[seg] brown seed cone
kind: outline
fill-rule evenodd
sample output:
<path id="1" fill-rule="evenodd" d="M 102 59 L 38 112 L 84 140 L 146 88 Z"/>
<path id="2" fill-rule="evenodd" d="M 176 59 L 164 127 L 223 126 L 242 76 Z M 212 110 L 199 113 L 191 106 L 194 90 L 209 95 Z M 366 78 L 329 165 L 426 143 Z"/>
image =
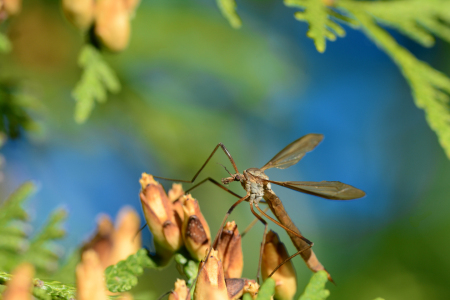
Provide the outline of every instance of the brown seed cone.
<path id="1" fill-rule="evenodd" d="M 23 263 L 16 268 L 12 273 L 13 277 L 7 284 L 6 288 L 2 295 L 2 300 L 32 300 L 32 295 L 33 281 L 32 281 L 34 274 L 34 270 L 33 266 L 27 263 Z"/>
<path id="2" fill-rule="evenodd" d="M 108 300 L 108 297 L 106 295 L 106 286 L 104 278 L 104 269 L 99 260 L 97 253 L 93 250 L 88 250 L 82 254 L 82 258 L 76 269 L 77 293 L 77 300 Z"/>
<path id="3" fill-rule="evenodd" d="M 86 243 L 83 246 L 81 250 L 82 253 L 90 249 L 94 250 L 97 254 L 99 258 L 101 265 L 105 268 L 109 266 L 110 258 L 112 251 L 113 246 L 112 235 L 114 231 L 114 226 L 112 221 L 109 216 L 104 214 L 100 214 L 97 218 L 97 231 L 93 237 Z"/>
<path id="4" fill-rule="evenodd" d="M 97 0 L 95 28 L 95 34 L 104 46 L 111 51 L 118 52 L 124 50 L 128 45 L 130 34 L 130 16 L 124 0 Z"/>
<path id="5" fill-rule="evenodd" d="M 137 212 L 133 208 L 125 206 L 120 210 L 118 215 L 116 219 L 116 228 L 112 235 L 113 247 L 109 263 L 110 265 L 115 264 L 122 260 L 126 259 L 130 255 L 134 254 L 142 247 L 141 236 L 138 232 L 140 227 L 140 218 Z"/>
<path id="6" fill-rule="evenodd" d="M 83 30 L 87 30 L 93 24 L 95 13 L 95 0 L 62 0 L 62 8 L 64 13 L 66 17 L 73 25 L 79 29 Z"/>
<path id="7" fill-rule="evenodd" d="M 140 181 L 143 188 L 140 194 L 141 203 L 148 226 L 153 235 L 154 242 L 160 246 L 159 249 L 164 250 L 165 253 L 158 253 L 166 255 L 175 252 L 181 247 L 183 242 L 181 234 L 181 229 L 175 217 L 175 213 L 173 205 L 167 196 L 162 186 L 154 180 L 152 176 L 144 173 Z"/>
<path id="8" fill-rule="evenodd" d="M 168 300 L 186 300 L 186 298 L 189 292 L 189 289 L 188 289 L 185 281 L 180 279 L 176 279 L 178 280 L 175 283 L 175 287 L 172 293 L 169 295 Z"/>
<path id="9" fill-rule="evenodd" d="M 4 10 L 7 14 L 11 16 L 19 14 L 21 10 L 22 5 L 22 1 L 20 0 L 2 0 L 3 4 L 2 10 Z"/>
<path id="10" fill-rule="evenodd" d="M 227 288 L 228 296 L 229 299 L 232 300 L 240 299 L 243 295 L 245 293 L 250 293 L 252 299 L 256 299 L 259 288 L 259 284 L 254 280 L 252 280 L 244 278 L 226 278 L 225 280 Z"/>
<path id="11" fill-rule="evenodd" d="M 226 223 L 223 230 L 217 246 L 218 254 L 223 263 L 225 278 L 240 278 L 242 274 L 243 268 L 243 257 L 241 241 L 241 237 L 234 221 Z"/>
<path id="12" fill-rule="evenodd" d="M 181 183 L 173 183 L 172 186 L 173 187 L 169 190 L 168 195 L 169 199 L 173 202 L 177 200 L 182 196 L 183 196 L 185 192 L 184 191 Z"/>
<path id="13" fill-rule="evenodd" d="M 265 280 L 276 267 L 286 259 L 289 257 L 286 248 L 282 242 L 280 242 L 278 235 L 270 229 L 267 235 L 263 254 L 261 268 L 262 278 Z M 276 281 L 275 298 L 281 300 L 292 300 L 295 294 L 297 287 L 297 283 L 295 270 L 291 261 L 289 261 L 281 266 L 271 277 Z"/>
<path id="14" fill-rule="evenodd" d="M 208 250 L 210 246 L 210 231 L 209 227 L 200 210 L 197 200 L 193 199 L 190 194 L 182 197 L 181 200 L 183 202 L 184 218 L 182 229 L 182 234 L 185 245 L 188 251 L 195 260 L 200 260 L 204 257 Z"/>
<path id="15" fill-rule="evenodd" d="M 199 266 L 199 273 L 196 285 L 194 292 L 194 300 L 226 299 L 228 299 L 228 295 L 224 277 L 223 269 L 221 260 L 218 258 L 218 254 L 216 250 L 212 249 L 210 254 L 206 262 L 201 262 Z M 202 269 L 203 263 L 205 265 Z"/>
<path id="16" fill-rule="evenodd" d="M 115 264 L 121 260 L 125 259 L 130 255 L 136 253 L 141 247 L 141 238 L 140 234 L 135 235 L 138 232 L 140 224 L 140 219 L 136 211 L 129 207 L 123 207 L 120 211 L 116 220 L 116 230 L 109 216 L 101 214 L 98 219 L 97 231 L 93 238 L 82 247 L 82 252 L 91 249 L 97 253 L 102 266 L 104 269 L 110 265 Z"/>

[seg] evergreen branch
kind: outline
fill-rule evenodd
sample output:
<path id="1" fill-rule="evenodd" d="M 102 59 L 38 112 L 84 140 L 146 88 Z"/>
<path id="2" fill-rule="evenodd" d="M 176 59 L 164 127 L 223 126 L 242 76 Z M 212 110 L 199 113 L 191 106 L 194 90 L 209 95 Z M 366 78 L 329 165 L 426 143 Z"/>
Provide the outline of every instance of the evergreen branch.
<path id="1" fill-rule="evenodd" d="M 323 300 L 327 298 L 330 294 L 330 292 L 329 291 L 325 289 L 325 285 L 328 280 L 328 276 L 327 272 L 322 270 L 314 274 L 306 287 L 304 293 L 300 296 L 299 300 Z"/>
<path id="2" fill-rule="evenodd" d="M 413 0 L 409 1 L 396 1 L 370 2 L 366 1 L 358 2 L 351 1 L 353 8 L 365 12 L 376 18 L 376 20 L 382 24 L 396 29 L 424 46 L 429 47 L 435 44 L 433 34 L 445 40 L 450 42 L 450 27 L 448 23 L 450 22 L 450 2 L 445 0 L 430 0 L 426 1 L 420 0 Z M 440 21 L 448 22 L 446 24 Z"/>
<path id="3" fill-rule="evenodd" d="M 93 109 L 96 100 L 101 104 L 107 100 L 107 91 L 114 93 L 119 92 L 121 88 L 119 80 L 113 70 L 107 65 L 99 51 L 93 46 L 88 44 L 83 47 L 80 53 L 78 62 L 83 71 L 82 77 L 73 90 L 72 94 L 76 101 L 77 101 L 75 111 L 75 119 L 78 123 L 82 123 L 86 121 Z"/>
<path id="4" fill-rule="evenodd" d="M 358 20 L 367 36 L 389 55 L 399 67 L 409 83 L 413 91 L 413 95 L 416 105 L 420 108 L 424 109 L 427 121 L 432 129 L 437 133 L 440 144 L 450 159 L 450 112 L 448 107 L 450 88 L 450 80 L 447 76 L 414 57 L 410 52 L 398 44 L 391 35 L 375 23 L 372 16 L 361 9 L 358 3 L 347 1 L 342 1 L 338 5 L 347 10 Z"/>
<path id="5" fill-rule="evenodd" d="M 129 291 L 133 287 L 137 285 L 138 281 L 137 277 L 143 273 L 144 268 L 156 268 L 157 266 L 155 262 L 151 260 L 147 253 L 146 249 L 141 249 L 135 254 L 131 255 L 125 260 L 120 261 L 115 265 L 109 266 L 105 271 L 105 279 L 108 290 L 112 292 L 120 292 Z"/>
<path id="6" fill-rule="evenodd" d="M 33 282 L 34 287 L 33 290 L 33 294 L 36 298 L 44 300 L 48 300 L 52 299 L 59 300 L 63 299 L 68 300 L 74 300 L 76 295 L 76 289 L 70 285 L 66 285 L 56 281 L 47 282 L 39 279 L 34 279 Z M 12 275 L 4 272 L 0 272 L 0 285 L 6 285 L 8 281 L 12 280 Z"/>
<path id="7" fill-rule="evenodd" d="M 0 207 L 0 228 L 4 228 L 10 222 L 14 220 L 22 220 L 22 221 L 27 219 L 27 215 L 25 211 L 21 207 L 22 203 L 33 193 L 34 193 L 36 188 L 32 182 L 26 182 L 19 187 L 16 191 L 14 191 Z"/>
<path id="8" fill-rule="evenodd" d="M 10 42 L 7 36 L 2 33 L 0 33 L 0 53 L 9 53 L 11 51 L 12 47 Z"/>
<path id="9" fill-rule="evenodd" d="M 221 11 L 223 16 L 227 19 L 232 27 L 236 29 L 240 28 L 242 26 L 242 22 L 239 16 L 236 12 L 236 1 L 234 0 L 217 0 L 218 7 L 219 7 Z"/>
<path id="10" fill-rule="evenodd" d="M 55 240 L 63 238 L 65 235 L 65 231 L 61 229 L 62 223 L 65 219 L 67 215 L 66 211 L 61 209 L 53 212 L 49 218 L 48 222 L 44 226 L 39 232 L 39 233 L 32 238 L 28 251 L 23 255 L 22 260 L 27 261 L 34 265 L 36 270 L 42 274 L 48 275 L 48 273 L 56 270 L 57 264 L 59 257 L 58 255 L 48 249 L 49 243 Z"/>
<path id="11" fill-rule="evenodd" d="M 190 288 L 195 278 L 197 277 L 199 265 L 199 262 L 195 261 L 191 259 L 187 259 L 186 257 L 179 253 L 177 253 L 174 258 L 176 263 L 177 270 L 183 275 L 187 276 L 187 284 Z"/>
<path id="12" fill-rule="evenodd" d="M 349 18 L 342 16 L 337 12 L 333 11 L 326 6 L 325 1 L 321 0 L 285 0 L 284 2 L 286 6 L 293 7 L 297 7 L 304 10 L 303 11 L 295 13 L 295 18 L 300 21 L 304 21 L 309 24 L 309 28 L 307 34 L 308 37 L 314 40 L 317 51 L 324 52 L 326 48 L 326 40 L 335 41 L 337 36 L 341 37 L 345 36 L 345 30 L 329 16 L 332 16 L 337 19 L 353 25 L 354 23 Z"/>

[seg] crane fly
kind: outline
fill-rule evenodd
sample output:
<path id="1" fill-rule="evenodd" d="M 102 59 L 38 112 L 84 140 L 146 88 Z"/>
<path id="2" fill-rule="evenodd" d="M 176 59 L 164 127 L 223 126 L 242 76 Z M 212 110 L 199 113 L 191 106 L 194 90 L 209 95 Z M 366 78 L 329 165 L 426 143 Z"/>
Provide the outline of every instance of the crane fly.
<path id="1" fill-rule="evenodd" d="M 295 256 L 300 254 L 310 270 L 316 272 L 325 269 L 312 250 L 313 243 L 302 235 L 289 216 L 281 201 L 271 188 L 271 184 L 282 186 L 300 192 L 332 200 L 349 200 L 364 197 L 365 193 L 361 190 L 346 184 L 336 181 L 322 181 L 318 182 L 304 181 L 271 181 L 264 171 L 272 168 L 285 169 L 299 162 L 307 152 L 311 151 L 324 139 L 322 134 L 308 134 L 290 143 L 261 168 L 249 168 L 240 173 L 230 153 L 222 143 L 218 144 L 200 169 L 190 181 L 184 180 L 174 180 L 188 183 L 193 183 L 197 177 L 218 149 L 222 148 L 229 159 L 235 171 L 234 175 L 229 172 L 230 176 L 222 179 L 222 183 L 227 185 L 235 181 L 239 181 L 246 192 L 245 196 L 241 197 L 216 181 L 209 177 L 191 188 L 187 192 L 207 181 L 211 182 L 240 199 L 230 207 L 215 238 L 211 249 L 216 246 L 224 225 L 229 215 L 237 205 L 245 201 L 249 202 L 252 214 L 265 225 L 265 229 L 261 246 L 257 277 L 259 277 L 263 248 L 267 231 L 267 222 L 263 219 L 262 215 L 281 227 L 286 231 L 298 252 L 290 257 L 276 268 L 269 277 L 284 263 Z M 273 219 L 260 208 L 259 203 L 263 198 L 272 212 L 278 220 Z M 173 180 L 167 178 L 153 176 L 160 179 Z M 327 271 L 329 280 L 333 281 L 331 277 Z"/>

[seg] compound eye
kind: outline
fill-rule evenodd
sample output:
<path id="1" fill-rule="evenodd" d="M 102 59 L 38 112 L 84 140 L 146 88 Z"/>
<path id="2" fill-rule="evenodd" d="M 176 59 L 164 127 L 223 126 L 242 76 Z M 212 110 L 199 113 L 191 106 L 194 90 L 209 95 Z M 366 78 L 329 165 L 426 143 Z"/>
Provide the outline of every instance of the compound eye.
<path id="1" fill-rule="evenodd" d="M 236 175 L 235 178 L 236 181 L 240 181 L 240 176 L 238 175 Z"/>

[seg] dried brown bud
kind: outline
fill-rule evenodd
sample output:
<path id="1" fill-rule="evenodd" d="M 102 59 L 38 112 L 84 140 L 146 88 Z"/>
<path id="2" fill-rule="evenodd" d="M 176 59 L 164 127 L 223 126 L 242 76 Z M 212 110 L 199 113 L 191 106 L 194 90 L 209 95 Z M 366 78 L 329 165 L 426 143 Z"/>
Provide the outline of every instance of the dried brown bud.
<path id="1" fill-rule="evenodd" d="M 109 266 L 110 258 L 113 246 L 112 235 L 114 230 L 114 226 L 109 216 L 104 214 L 100 214 L 97 219 L 97 231 L 93 237 L 82 247 L 82 252 L 91 249 L 95 251 L 99 257 L 102 266 L 105 268 Z"/>
<path id="2" fill-rule="evenodd" d="M 194 300 L 226 299 L 228 299 L 228 295 L 224 277 L 223 269 L 221 260 L 218 258 L 218 254 L 216 250 L 212 249 L 206 263 L 202 262 L 200 263 L 199 268 L 200 273 L 199 273 L 196 286 L 194 292 Z M 205 265 L 202 269 L 203 263 Z"/>
<path id="3" fill-rule="evenodd" d="M 184 218 L 182 229 L 182 233 L 184 242 L 187 249 L 193 258 L 197 260 L 201 260 L 205 255 L 210 246 L 210 231 L 209 227 L 200 210 L 197 200 L 193 199 L 190 194 L 182 197 L 181 200 L 183 202 Z"/>
<path id="4" fill-rule="evenodd" d="M 115 230 L 111 219 L 106 215 L 100 215 L 98 219 L 97 232 L 93 238 L 83 246 L 82 251 L 83 252 L 89 249 L 93 250 L 98 254 L 101 265 L 105 268 L 120 261 L 137 252 L 137 250 L 141 248 L 141 239 L 140 234 L 136 235 L 139 229 L 140 223 L 140 219 L 135 210 L 129 207 L 124 207 L 120 211 L 116 220 L 116 228 Z"/>
<path id="5" fill-rule="evenodd" d="M 76 269 L 77 293 L 77 300 L 107 300 L 108 298 L 106 295 L 106 287 L 104 277 L 104 270 L 101 264 L 97 254 L 94 250 L 88 250 L 83 253 L 81 261 L 78 265 Z"/>
<path id="6" fill-rule="evenodd" d="M 130 31 L 130 19 L 129 12 L 123 0 L 97 0 L 95 28 L 95 33 L 103 45 L 111 51 L 123 51 L 127 46 L 129 41 Z"/>
<path id="7" fill-rule="evenodd" d="M 184 191 L 181 183 L 173 183 L 172 188 L 169 190 L 168 195 L 169 199 L 173 202 L 177 200 L 182 196 L 183 196 L 185 192 Z"/>
<path id="8" fill-rule="evenodd" d="M 34 270 L 33 266 L 27 263 L 23 263 L 16 268 L 12 273 L 13 277 L 7 284 L 6 288 L 2 295 L 2 300 L 32 300 L 32 295 L 31 293 L 33 285 L 32 280 L 34 274 Z"/>
<path id="9" fill-rule="evenodd" d="M 259 289 L 259 285 L 255 280 L 251 280 L 244 278 L 226 278 L 225 280 L 227 288 L 228 296 L 229 299 L 232 300 L 240 299 L 244 293 L 250 293 L 252 299 L 256 299 L 257 294 Z"/>
<path id="10" fill-rule="evenodd" d="M 243 257 L 241 241 L 241 237 L 234 221 L 227 223 L 224 227 L 217 248 L 219 257 L 222 261 L 224 269 L 225 278 L 240 278 L 242 274 L 243 268 Z"/>
<path id="11" fill-rule="evenodd" d="M 63 0 L 62 5 L 63 11 L 67 19 L 77 28 L 82 30 L 86 30 L 93 24 L 95 12 L 95 0 Z"/>
<path id="12" fill-rule="evenodd" d="M 141 247 L 141 237 L 140 233 L 136 235 L 139 230 L 140 226 L 140 217 L 134 209 L 130 207 L 123 207 L 120 211 L 116 219 L 116 229 L 113 233 L 112 238 L 113 243 L 113 247 L 109 264 L 115 264 L 122 260 L 126 259 L 130 255 L 135 254 Z"/>
<path id="13" fill-rule="evenodd" d="M 167 196 L 162 186 L 154 180 L 152 176 L 144 173 L 140 181 L 143 188 L 140 194 L 141 202 L 146 220 L 150 230 L 152 232 L 156 248 L 162 251 L 165 250 L 163 254 L 172 253 L 176 251 L 181 247 L 183 242 L 181 234 L 181 229 L 177 223 L 174 212 L 173 205 Z"/>
<path id="14" fill-rule="evenodd" d="M 8 15 L 17 15 L 21 10 L 22 5 L 22 1 L 20 0 L 2 0 L 3 4 L 3 6 L 1 9 L 5 11 L 7 14 Z"/>
<path id="15" fill-rule="evenodd" d="M 286 248 L 282 242 L 280 242 L 278 235 L 271 230 L 267 233 L 262 260 L 261 271 L 264 281 L 276 267 L 286 259 L 289 257 Z M 276 299 L 285 300 L 292 300 L 296 292 L 297 286 L 296 274 L 292 262 L 288 261 L 277 270 L 271 277 L 276 281 L 275 296 Z"/>
<path id="16" fill-rule="evenodd" d="M 185 281 L 180 279 L 176 279 L 178 280 L 175 283 L 175 287 L 173 292 L 169 295 L 168 300 L 186 300 L 187 296 L 189 292 L 189 289 L 188 289 Z"/>

